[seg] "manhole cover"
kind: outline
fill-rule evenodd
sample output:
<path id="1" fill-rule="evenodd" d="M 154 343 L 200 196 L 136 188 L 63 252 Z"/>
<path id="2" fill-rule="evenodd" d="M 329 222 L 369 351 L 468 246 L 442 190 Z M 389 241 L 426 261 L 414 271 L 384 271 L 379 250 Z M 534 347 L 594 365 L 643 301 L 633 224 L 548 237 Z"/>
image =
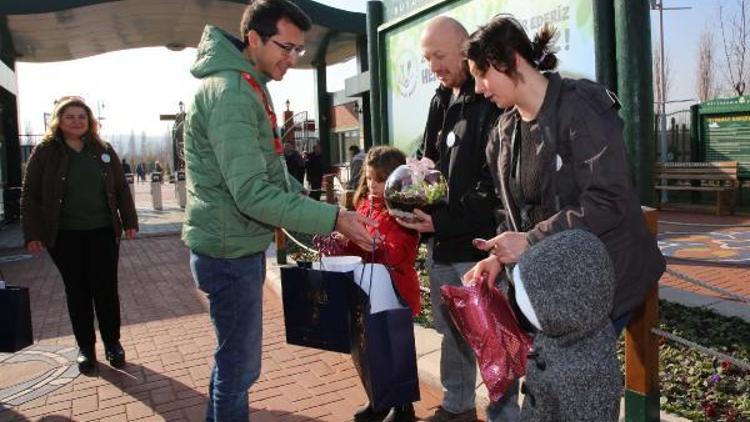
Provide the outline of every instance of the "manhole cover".
<path id="1" fill-rule="evenodd" d="M 0 402 L 7 405 L 16 406 L 50 393 L 73 380 L 79 373 L 75 360 L 77 353 L 77 347 L 72 347 L 41 345 L 35 345 L 14 354 L 0 354 Z"/>

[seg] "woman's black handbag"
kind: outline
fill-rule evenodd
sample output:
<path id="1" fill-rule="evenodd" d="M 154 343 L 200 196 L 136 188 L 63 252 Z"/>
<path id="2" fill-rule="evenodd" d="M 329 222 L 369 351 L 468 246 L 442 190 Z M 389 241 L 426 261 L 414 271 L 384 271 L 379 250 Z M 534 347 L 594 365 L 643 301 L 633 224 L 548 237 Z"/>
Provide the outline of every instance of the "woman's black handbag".
<path id="1" fill-rule="evenodd" d="M 33 337 L 29 291 L 26 287 L 7 286 L 6 288 L 0 290 L 0 352 L 10 353 L 15 352 L 33 344 Z"/>

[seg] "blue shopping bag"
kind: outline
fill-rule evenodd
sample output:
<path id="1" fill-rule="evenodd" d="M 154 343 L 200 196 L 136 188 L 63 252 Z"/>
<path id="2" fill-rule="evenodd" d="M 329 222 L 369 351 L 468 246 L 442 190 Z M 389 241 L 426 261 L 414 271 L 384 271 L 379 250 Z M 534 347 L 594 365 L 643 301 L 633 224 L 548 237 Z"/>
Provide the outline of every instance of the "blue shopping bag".
<path id="1" fill-rule="evenodd" d="M 412 314 L 410 308 L 398 297 L 387 271 L 384 266 L 377 264 L 367 264 L 360 275 L 355 269 L 355 286 L 351 298 L 351 355 L 372 407 L 376 410 L 382 410 L 419 401 L 420 397 Z"/>
<path id="2" fill-rule="evenodd" d="M 281 267 L 282 296 L 287 343 L 324 350 L 345 353 L 350 353 L 350 296 L 354 286 L 352 272 L 335 272 L 291 266 Z"/>

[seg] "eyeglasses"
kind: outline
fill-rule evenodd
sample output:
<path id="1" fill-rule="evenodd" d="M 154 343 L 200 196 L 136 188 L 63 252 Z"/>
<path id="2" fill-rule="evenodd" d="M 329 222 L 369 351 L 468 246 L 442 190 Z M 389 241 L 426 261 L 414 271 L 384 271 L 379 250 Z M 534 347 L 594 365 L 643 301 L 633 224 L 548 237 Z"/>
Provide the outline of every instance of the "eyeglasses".
<path id="1" fill-rule="evenodd" d="M 277 46 L 283 50 L 284 55 L 289 56 L 295 55 L 297 57 L 301 57 L 305 55 L 306 49 L 302 46 L 291 44 L 286 44 L 275 41 L 277 40 L 269 39 Z"/>

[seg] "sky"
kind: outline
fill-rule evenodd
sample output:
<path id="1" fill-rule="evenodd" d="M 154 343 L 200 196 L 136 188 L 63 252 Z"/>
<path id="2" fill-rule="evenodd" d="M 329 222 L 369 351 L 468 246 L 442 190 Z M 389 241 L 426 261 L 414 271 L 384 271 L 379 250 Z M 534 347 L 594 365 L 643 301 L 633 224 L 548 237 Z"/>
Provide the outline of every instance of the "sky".
<path id="1" fill-rule="evenodd" d="M 188 71 L 195 58 L 195 49 L 186 49 L 180 52 L 169 51 L 164 46 L 115 52 L 72 61 L 48 63 L 28 63 L 18 62 L 16 67 L 19 92 L 19 124 L 21 133 L 42 134 L 44 127 L 43 114 L 51 111 L 54 99 L 64 95 L 79 95 L 85 98 L 99 116 L 103 117 L 102 126 L 104 136 L 134 132 L 138 135 L 144 131 L 150 135 L 162 135 L 170 129 L 170 123 L 159 121 L 159 114 L 174 114 L 178 109 L 178 102 L 188 103 L 199 82 Z M 699 39 L 702 31 L 707 25 L 717 31 L 718 3 L 724 1 L 731 9 L 737 0 L 663 0 L 665 7 L 693 7 L 689 10 L 664 11 L 664 31 L 667 56 L 671 64 L 672 87 L 667 100 L 694 99 Z M 314 117 L 315 111 L 313 71 L 289 70 L 283 81 L 270 83 L 269 87 L 277 112 L 283 111 L 285 102 L 288 98 L 294 111 L 309 111 Z M 356 65 L 353 61 L 329 67 L 327 75 L 328 88 L 331 92 L 343 89 L 345 79 L 356 74 Z M 365 12 L 366 0 L 327 0 L 320 3 L 353 11 Z M 659 38 L 658 12 L 652 12 L 652 43 L 657 46 Z M 688 108 L 689 102 L 671 105 L 670 109 Z M 720 38 L 717 32 L 715 41 L 718 45 Z M 723 62 L 719 62 L 717 67 L 724 67 Z"/>
<path id="2" fill-rule="evenodd" d="M 150 135 L 162 135 L 170 130 L 171 123 L 158 120 L 160 114 L 173 114 L 178 111 L 178 102 L 188 103 L 200 82 L 188 72 L 196 56 L 196 49 L 188 48 L 176 53 L 161 46 L 113 52 L 71 61 L 44 63 L 31 63 L 17 62 L 16 69 L 18 84 L 19 129 L 22 134 L 28 133 L 27 126 L 35 134 L 42 134 L 44 130 L 44 113 L 51 113 L 55 99 L 65 95 L 78 95 L 83 97 L 97 115 L 102 117 L 102 132 L 105 138 L 117 134 L 130 134 L 132 130 L 138 136 L 144 131 Z M 315 113 L 314 88 L 314 75 L 312 70 L 289 70 L 281 82 L 272 82 L 268 84 L 275 110 L 279 113 L 286 108 L 284 103 L 289 98 L 292 111 L 309 111 L 313 118 Z M 344 79 L 357 74 L 356 63 L 352 60 L 346 63 L 329 66 L 327 73 L 328 90 L 332 92 L 344 89 Z M 366 0 L 328 0 L 318 2 L 339 8 L 359 12 L 366 12 Z"/>
<path id="3" fill-rule="evenodd" d="M 664 10 L 664 38 L 666 57 L 670 64 L 664 67 L 671 70 L 670 90 L 667 94 L 667 101 L 688 100 L 693 101 L 670 104 L 667 111 L 688 108 L 690 104 L 696 102 L 696 80 L 698 57 L 698 48 L 702 31 L 708 27 L 715 31 L 714 40 L 717 49 L 721 40 L 718 27 L 718 5 L 723 2 L 730 11 L 736 10 L 735 0 L 663 0 L 665 9 L 672 7 L 691 7 L 687 10 Z M 652 10 L 651 17 L 652 46 L 658 49 L 659 41 L 659 13 Z M 716 68 L 725 68 L 724 58 L 717 54 L 719 61 L 715 64 Z M 723 78 L 720 70 L 718 77 Z"/>

